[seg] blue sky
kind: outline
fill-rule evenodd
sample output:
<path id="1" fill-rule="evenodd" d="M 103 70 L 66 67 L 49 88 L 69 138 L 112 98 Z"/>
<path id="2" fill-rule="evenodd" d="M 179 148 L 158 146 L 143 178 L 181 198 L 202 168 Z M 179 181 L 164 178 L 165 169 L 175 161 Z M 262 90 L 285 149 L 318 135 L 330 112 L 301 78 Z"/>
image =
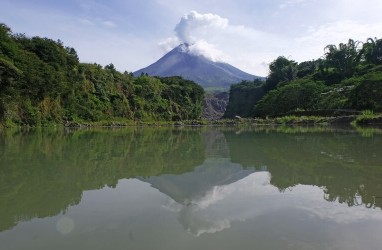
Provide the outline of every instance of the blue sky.
<path id="1" fill-rule="evenodd" d="M 282 55 L 299 62 L 322 57 L 325 45 L 346 42 L 349 38 L 364 41 L 369 37 L 382 37 L 382 1 L 378 0 L 335 0 L 218 0 L 92 0 L 1 0 L 0 21 L 8 25 L 16 33 L 24 33 L 28 36 L 41 36 L 63 41 L 66 46 L 74 47 L 77 51 L 81 61 L 105 65 L 112 62 L 119 70 L 135 71 L 152 63 L 176 45 L 187 40 L 193 44 L 193 52 L 204 55 L 212 59 L 227 62 L 250 73 L 265 76 L 268 72 L 268 64 L 278 56 Z"/>

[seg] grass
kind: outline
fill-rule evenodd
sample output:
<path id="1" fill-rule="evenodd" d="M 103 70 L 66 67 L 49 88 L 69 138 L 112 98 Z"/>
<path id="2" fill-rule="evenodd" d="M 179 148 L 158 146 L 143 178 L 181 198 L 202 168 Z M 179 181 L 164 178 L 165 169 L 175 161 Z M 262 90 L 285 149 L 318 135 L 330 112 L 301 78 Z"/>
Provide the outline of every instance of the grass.
<path id="1" fill-rule="evenodd" d="M 327 117 L 311 116 L 299 116 L 289 115 L 291 116 L 287 116 L 279 117 L 275 118 L 275 122 L 278 124 L 297 124 L 310 125 L 327 123 L 328 122 L 328 118 Z"/>
<path id="2" fill-rule="evenodd" d="M 210 121 L 201 119 L 195 120 L 173 121 L 146 121 L 130 120 L 122 118 L 108 120 L 94 121 L 96 122 L 84 121 L 79 119 L 72 121 L 67 121 L 62 124 L 44 124 L 40 126 L 45 127 L 63 126 L 68 127 L 116 127 L 139 126 L 246 126 L 269 125 L 302 125 L 300 126 L 328 125 L 332 124 L 335 119 L 340 117 L 305 116 L 304 116 L 289 115 L 280 117 L 251 118 L 229 119 L 214 120 Z M 354 120 L 351 124 L 354 126 L 367 125 L 375 125 L 382 124 L 382 114 L 377 114 L 370 110 L 366 110 L 360 115 L 354 118 Z M 16 124 L 0 124 L 0 129 L 5 130 L 3 129 L 14 127 L 21 127 Z M 345 125 L 350 123 L 348 120 L 341 123 Z"/>
<path id="3" fill-rule="evenodd" d="M 381 114 L 377 114 L 370 110 L 364 110 L 361 115 L 358 116 L 352 124 L 355 125 L 365 125 L 378 124 L 382 124 L 382 116 Z"/>

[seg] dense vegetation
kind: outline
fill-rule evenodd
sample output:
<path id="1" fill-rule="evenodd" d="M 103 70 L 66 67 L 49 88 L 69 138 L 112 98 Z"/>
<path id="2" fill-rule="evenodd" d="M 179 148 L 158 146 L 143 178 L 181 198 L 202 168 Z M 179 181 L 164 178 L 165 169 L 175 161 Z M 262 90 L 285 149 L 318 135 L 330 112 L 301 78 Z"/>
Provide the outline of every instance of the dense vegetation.
<path id="1" fill-rule="evenodd" d="M 298 63 L 282 56 L 273 61 L 269 67 L 270 72 L 265 82 L 244 82 L 232 86 L 230 90 L 230 98 L 225 117 L 233 117 L 237 115 L 248 117 L 259 116 L 278 116 L 298 112 L 315 111 L 326 114 L 331 110 L 370 110 L 376 112 L 382 112 L 382 39 L 370 38 L 364 43 L 358 42 L 350 39 L 347 43 L 342 43 L 338 46 L 334 45 L 325 46 L 325 55 L 320 59 Z"/>
<path id="2" fill-rule="evenodd" d="M 204 90 L 193 82 L 177 77 L 160 78 L 143 75 L 138 78 L 127 72 L 121 73 L 116 70 L 113 64 L 103 67 L 97 64 L 90 64 L 80 63 L 75 48 L 65 47 L 61 41 L 56 41 L 46 38 L 35 37 L 29 38 L 22 34 L 13 34 L 10 28 L 0 23 L 0 126 L 25 125 L 34 126 L 72 122 L 91 122 L 103 120 L 141 120 L 145 121 L 198 119 L 202 115 Z"/>
<path id="3" fill-rule="evenodd" d="M 248 117 L 252 116 L 252 110 L 254 105 L 264 96 L 265 92 L 262 86 L 262 80 L 256 80 L 253 82 L 243 81 L 239 84 L 231 85 L 229 97 L 229 101 L 225 112 L 223 117 L 227 117 L 231 118 L 235 116 Z"/>

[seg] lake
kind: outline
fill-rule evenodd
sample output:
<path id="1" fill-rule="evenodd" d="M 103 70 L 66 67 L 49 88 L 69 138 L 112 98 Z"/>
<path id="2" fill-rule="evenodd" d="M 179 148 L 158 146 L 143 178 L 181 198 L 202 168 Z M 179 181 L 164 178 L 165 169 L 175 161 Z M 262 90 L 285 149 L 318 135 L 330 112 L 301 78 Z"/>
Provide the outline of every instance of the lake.
<path id="1" fill-rule="evenodd" d="M 175 128 L 160 127 L 154 128 L 88 129 L 74 130 L 66 129 L 8 130 L 0 132 L 0 249 L 8 250 L 31 249 L 79 249 L 83 250 L 108 249 L 258 249 L 369 249 L 382 249 L 382 133 L 378 130 L 366 130 L 309 128 L 251 128 L 185 127 Z"/>

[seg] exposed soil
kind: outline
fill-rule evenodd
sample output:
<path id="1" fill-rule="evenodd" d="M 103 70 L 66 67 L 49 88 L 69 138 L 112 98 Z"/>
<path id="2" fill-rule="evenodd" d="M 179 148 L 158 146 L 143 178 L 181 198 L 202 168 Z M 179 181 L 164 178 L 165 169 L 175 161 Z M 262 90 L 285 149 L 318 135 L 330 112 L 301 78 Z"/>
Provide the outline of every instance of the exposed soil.
<path id="1" fill-rule="evenodd" d="M 203 118 L 207 120 L 215 120 L 219 119 L 223 116 L 227 106 L 229 98 L 229 93 L 227 92 L 216 92 L 214 93 L 207 93 L 204 101 L 204 105 Z"/>

